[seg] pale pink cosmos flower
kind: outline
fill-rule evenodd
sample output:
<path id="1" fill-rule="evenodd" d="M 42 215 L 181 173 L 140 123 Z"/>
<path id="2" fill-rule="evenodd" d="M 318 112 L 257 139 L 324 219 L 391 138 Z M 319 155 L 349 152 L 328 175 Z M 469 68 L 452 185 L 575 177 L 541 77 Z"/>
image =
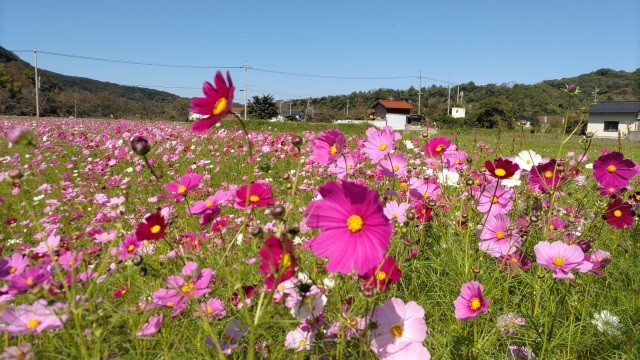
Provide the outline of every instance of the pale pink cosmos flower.
<path id="1" fill-rule="evenodd" d="M 458 320 L 465 321 L 475 317 L 488 310 L 490 300 L 483 297 L 483 288 L 482 284 L 475 280 L 462 284 L 459 297 L 453 302 L 455 310 L 455 316 Z"/>
<path id="2" fill-rule="evenodd" d="M 407 159 L 405 156 L 395 153 L 389 154 L 380 161 L 380 166 L 383 175 L 388 177 L 395 178 L 405 178 L 407 175 Z"/>
<path id="3" fill-rule="evenodd" d="M 157 334 L 161 328 L 163 324 L 163 314 L 157 314 L 150 317 L 147 322 L 143 324 L 136 334 L 136 336 L 143 337 L 151 337 Z"/>
<path id="4" fill-rule="evenodd" d="M 214 276 L 213 270 L 209 268 L 205 268 L 198 272 L 198 265 L 194 262 L 188 261 L 182 269 L 181 276 L 175 275 L 169 276 L 166 282 L 169 289 L 160 289 L 151 294 L 154 304 L 170 308 L 174 310 L 172 317 L 177 316 L 182 313 L 188 304 L 189 298 L 198 298 L 210 292 L 209 285 Z"/>
<path id="5" fill-rule="evenodd" d="M 406 213 L 408 209 L 411 205 L 408 203 L 403 202 L 399 204 L 397 201 L 394 200 L 387 202 L 384 208 L 384 213 L 390 221 L 394 221 L 400 224 L 404 223 L 406 220 Z"/>
<path id="6" fill-rule="evenodd" d="M 10 280 L 14 277 L 22 273 L 29 263 L 29 259 L 21 254 L 17 253 L 13 253 L 12 255 L 0 259 L 0 280 Z"/>
<path id="7" fill-rule="evenodd" d="M 424 319 L 424 309 L 414 301 L 406 303 L 401 299 L 397 298 L 391 298 L 375 308 L 370 315 L 371 322 L 375 323 L 376 325 L 372 332 L 373 338 L 370 345 L 374 353 L 380 358 L 386 359 L 395 356 L 399 359 L 409 359 L 405 356 L 409 351 L 414 352 L 413 344 L 421 344 L 426 337 L 428 329 Z"/>
<path id="8" fill-rule="evenodd" d="M 356 164 L 354 156 L 351 154 L 345 154 L 344 156 L 338 157 L 334 163 L 330 165 L 329 172 L 336 174 L 337 178 L 342 180 L 348 175 L 352 175 L 356 168 Z"/>
<path id="9" fill-rule="evenodd" d="M 479 195 L 477 209 L 482 213 L 486 215 L 499 214 L 506 214 L 513 208 L 513 198 L 515 195 L 515 190 L 504 187 L 504 186 L 496 181 L 491 181 Z"/>
<path id="10" fill-rule="evenodd" d="M 367 139 L 364 143 L 364 147 L 363 151 L 370 159 L 372 163 L 379 163 L 386 155 L 391 153 L 395 148 L 395 140 L 399 139 L 399 134 L 396 134 L 390 126 L 385 126 L 384 128 L 379 130 L 373 127 L 371 127 L 366 131 Z"/>
<path id="11" fill-rule="evenodd" d="M 211 298 L 204 303 L 200 303 L 200 311 L 195 312 L 198 315 L 203 315 L 209 318 L 215 317 L 220 319 L 226 316 L 225 303 L 221 300 L 217 298 Z"/>
<path id="12" fill-rule="evenodd" d="M 542 241 L 534 246 L 534 250 L 536 257 L 536 263 L 541 266 L 553 270 L 553 278 L 567 278 L 572 279 L 575 277 L 570 270 L 576 270 L 580 272 L 589 272 L 593 267 L 593 263 L 585 259 L 585 255 L 579 245 L 568 245 L 561 241 L 556 241 L 552 243 Z"/>
<path id="13" fill-rule="evenodd" d="M 58 248 L 61 238 L 60 236 L 50 235 L 46 240 L 39 243 L 37 247 L 33 248 L 32 249 L 33 252 L 37 254 L 47 254 L 51 251 L 53 251 Z"/>
<path id="14" fill-rule="evenodd" d="M 298 351 L 307 350 L 311 349 L 312 341 L 316 333 L 310 330 L 308 326 L 304 327 L 300 326 L 295 329 L 291 331 L 286 335 L 284 343 L 284 347 Z"/>
<path id="15" fill-rule="evenodd" d="M 512 230 L 510 230 L 508 216 L 504 214 L 487 215 L 484 226 L 477 231 L 480 238 L 479 246 L 480 250 L 484 251 L 494 257 L 498 257 L 508 255 L 514 253 L 521 245 L 523 241 L 521 237 Z"/>
<path id="16" fill-rule="evenodd" d="M 55 314 L 54 308 L 46 305 L 46 300 L 41 299 L 31 305 L 25 304 L 19 305 L 15 307 L 8 307 L 0 315 L 0 323 L 4 323 L 3 331 L 13 336 L 25 334 L 38 334 L 46 330 L 60 329 L 63 325 L 64 319 Z"/>

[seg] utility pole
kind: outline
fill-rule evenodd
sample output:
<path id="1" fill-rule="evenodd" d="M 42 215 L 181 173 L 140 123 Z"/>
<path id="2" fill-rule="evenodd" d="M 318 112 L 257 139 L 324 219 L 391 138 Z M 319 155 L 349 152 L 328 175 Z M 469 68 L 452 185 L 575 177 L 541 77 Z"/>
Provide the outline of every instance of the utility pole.
<path id="1" fill-rule="evenodd" d="M 350 107 L 349 103 L 349 99 L 347 99 L 346 111 L 346 115 L 348 119 L 349 111 L 349 105 Z"/>
<path id="2" fill-rule="evenodd" d="M 457 106 L 459 103 L 460 93 L 459 84 L 457 87 L 456 103 Z"/>
<path id="3" fill-rule="evenodd" d="M 36 117 L 39 117 L 39 91 L 40 83 L 38 74 L 37 55 L 37 49 L 34 49 L 35 67 L 35 89 L 36 109 Z"/>
<path id="4" fill-rule="evenodd" d="M 594 92 L 593 91 L 594 99 L 594 104 L 598 103 L 597 102 L 597 96 L 598 88 L 596 85 Z"/>
<path id="5" fill-rule="evenodd" d="M 421 83 L 422 77 L 422 71 L 420 70 L 419 76 L 419 80 L 418 97 L 418 115 L 422 114 L 421 113 L 421 97 L 422 81 Z"/>
<path id="6" fill-rule="evenodd" d="M 451 86 L 450 77 L 449 75 L 448 90 L 448 100 L 447 104 L 448 104 L 447 112 L 447 116 L 450 116 L 450 104 L 451 90 Z"/>
<path id="7" fill-rule="evenodd" d="M 246 63 L 243 67 L 244 69 L 245 74 L 244 91 L 245 98 L 244 111 L 244 119 L 246 122 L 247 118 L 247 110 L 248 100 L 247 81 L 247 75 L 249 67 Z"/>

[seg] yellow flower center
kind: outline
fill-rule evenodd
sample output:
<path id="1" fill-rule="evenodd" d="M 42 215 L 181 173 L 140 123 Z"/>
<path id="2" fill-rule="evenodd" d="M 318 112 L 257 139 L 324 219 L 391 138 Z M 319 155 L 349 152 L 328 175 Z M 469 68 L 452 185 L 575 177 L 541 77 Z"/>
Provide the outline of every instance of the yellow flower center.
<path id="1" fill-rule="evenodd" d="M 166 303 L 166 306 L 170 308 L 172 308 L 174 305 L 175 304 L 171 301 L 170 301 Z"/>
<path id="2" fill-rule="evenodd" d="M 397 172 L 399 170 L 399 166 L 397 165 L 393 165 L 392 168 L 394 172 Z"/>
<path id="3" fill-rule="evenodd" d="M 614 165 L 610 165 L 607 167 L 607 171 L 610 173 L 614 173 L 616 170 L 616 166 Z"/>
<path id="4" fill-rule="evenodd" d="M 496 170 L 495 168 L 494 174 L 497 176 L 501 177 L 506 175 L 506 171 L 505 170 L 501 168 L 497 168 Z"/>
<path id="5" fill-rule="evenodd" d="M 481 304 L 481 302 L 479 298 L 475 297 L 473 298 L 472 298 L 469 305 L 471 310 L 476 310 L 480 308 Z"/>
<path id="6" fill-rule="evenodd" d="M 195 288 L 195 285 L 192 283 L 187 283 L 181 287 L 181 291 L 184 295 L 185 294 L 191 291 Z"/>
<path id="7" fill-rule="evenodd" d="M 511 261 L 512 264 L 517 264 L 519 262 L 518 259 L 519 258 L 513 257 L 512 257 L 510 261 Z"/>
<path id="8" fill-rule="evenodd" d="M 18 270 L 15 267 L 11 266 L 9 266 L 8 270 L 9 274 L 12 274 L 16 272 Z"/>
<path id="9" fill-rule="evenodd" d="M 352 169 L 352 165 L 348 165 L 350 164 L 346 165 L 346 170 L 351 170 Z"/>
<path id="10" fill-rule="evenodd" d="M 32 277 L 28 277 L 26 281 L 27 285 L 29 285 L 29 286 L 33 285 L 33 279 Z"/>
<path id="11" fill-rule="evenodd" d="M 381 143 L 378 148 L 379 148 L 380 151 L 385 151 L 387 147 L 387 144 L 385 143 Z"/>
<path id="12" fill-rule="evenodd" d="M 437 152 L 441 152 L 443 150 L 444 146 L 439 144 L 439 145 L 436 146 L 435 151 Z"/>
<path id="13" fill-rule="evenodd" d="M 498 202 L 498 197 L 494 196 L 492 196 L 490 200 L 491 203 L 494 204 Z"/>
<path id="14" fill-rule="evenodd" d="M 622 211 L 620 210 L 614 210 L 613 215 L 616 217 L 621 217 L 622 215 Z"/>
<path id="15" fill-rule="evenodd" d="M 213 202 L 209 200 L 205 201 L 205 203 L 206 207 L 210 207 L 213 206 Z"/>
<path id="16" fill-rule="evenodd" d="M 385 272 L 381 271 L 376 271 L 375 274 L 375 276 L 378 281 L 382 281 L 386 279 L 387 275 Z"/>
<path id="17" fill-rule="evenodd" d="M 281 262 L 280 260 L 281 267 L 282 267 L 286 269 L 292 266 L 292 259 L 290 254 L 288 253 L 283 253 L 281 257 Z"/>
<path id="18" fill-rule="evenodd" d="M 400 217 L 399 216 L 399 214 L 395 212 L 391 214 L 391 217 L 392 219 Z"/>
<path id="19" fill-rule="evenodd" d="M 350 216 L 347 220 L 347 226 L 350 231 L 354 233 L 360 231 L 363 225 L 363 221 L 361 217 L 358 215 L 356 215 L 355 214 Z"/>
<path id="20" fill-rule="evenodd" d="M 544 171 L 544 177 L 548 179 L 553 177 L 553 172 L 549 170 L 548 169 L 545 173 Z"/>
<path id="21" fill-rule="evenodd" d="M 495 235 L 496 239 L 501 240 L 505 237 L 505 233 L 502 231 L 500 230 L 495 233 Z"/>
<path id="22" fill-rule="evenodd" d="M 214 115 L 217 115 L 224 111 L 227 107 L 228 102 L 226 98 L 224 97 L 220 97 L 216 102 L 212 111 Z"/>
<path id="23" fill-rule="evenodd" d="M 408 183 L 406 182 L 402 182 L 399 184 L 399 188 L 403 191 L 406 191 L 408 188 Z"/>
<path id="24" fill-rule="evenodd" d="M 207 306 L 206 309 L 206 313 L 208 314 L 212 314 L 213 312 L 213 308 L 209 306 Z"/>
<path id="25" fill-rule="evenodd" d="M 528 165 L 532 164 L 532 161 L 530 159 L 526 159 L 525 163 Z"/>
<path id="26" fill-rule="evenodd" d="M 40 323 L 39 319 L 33 318 L 29 320 L 28 320 L 26 324 L 27 328 L 32 329 L 36 328 Z"/>
<path id="27" fill-rule="evenodd" d="M 135 246 L 132 244 L 127 247 L 127 252 L 133 252 L 135 250 Z"/>
<path id="28" fill-rule="evenodd" d="M 330 155 L 333 155 L 337 153 L 337 149 L 336 144 L 332 144 L 334 145 L 331 145 L 329 149 Z"/>
<path id="29" fill-rule="evenodd" d="M 390 331 L 392 335 L 394 338 L 398 338 L 402 336 L 403 332 L 403 327 L 400 325 L 395 325 L 391 327 Z"/>
<path id="30" fill-rule="evenodd" d="M 300 348 L 304 348 L 306 345 L 306 339 L 301 339 L 298 341 L 298 345 Z"/>
<path id="31" fill-rule="evenodd" d="M 565 263 L 565 259 L 561 257 L 557 256 L 559 257 L 555 257 L 552 262 L 556 267 L 562 267 Z"/>
<path id="32" fill-rule="evenodd" d="M 161 226 L 159 225 L 154 225 L 150 230 L 152 234 L 156 234 L 160 232 L 161 230 Z"/>
<path id="33" fill-rule="evenodd" d="M 260 197 L 256 195 L 251 195 L 249 198 L 250 202 L 254 203 L 259 201 L 260 199 Z"/>
<path id="34" fill-rule="evenodd" d="M 186 186 L 183 185 L 179 185 L 178 190 L 177 188 L 177 193 L 180 194 L 184 193 L 187 189 Z"/>

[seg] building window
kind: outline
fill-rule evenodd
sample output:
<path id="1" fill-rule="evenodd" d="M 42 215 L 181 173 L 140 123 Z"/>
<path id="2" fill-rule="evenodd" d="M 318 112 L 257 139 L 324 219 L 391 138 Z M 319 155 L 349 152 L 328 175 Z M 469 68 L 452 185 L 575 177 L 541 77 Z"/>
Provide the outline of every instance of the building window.
<path id="1" fill-rule="evenodd" d="M 619 123 L 618 121 L 605 121 L 604 124 L 604 131 L 607 132 L 617 132 Z"/>

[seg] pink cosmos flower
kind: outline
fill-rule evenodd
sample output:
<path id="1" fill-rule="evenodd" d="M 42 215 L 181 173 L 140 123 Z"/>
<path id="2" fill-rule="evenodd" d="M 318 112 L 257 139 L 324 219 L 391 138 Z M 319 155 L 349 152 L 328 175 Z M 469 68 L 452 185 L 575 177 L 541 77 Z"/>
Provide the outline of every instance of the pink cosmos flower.
<path id="1" fill-rule="evenodd" d="M 190 214 L 195 215 L 201 215 L 200 222 L 199 220 L 200 225 L 208 225 L 214 219 L 220 215 L 221 211 L 221 206 L 227 199 L 228 195 L 226 191 L 220 189 L 213 195 L 208 197 L 204 201 L 202 200 L 196 201 L 188 210 Z"/>
<path id="2" fill-rule="evenodd" d="M 572 279 L 575 277 L 570 271 L 575 269 L 580 272 L 587 272 L 592 269 L 593 265 L 590 261 L 585 261 L 585 255 L 579 245 L 568 245 L 561 241 L 556 241 L 552 243 L 542 241 L 534 246 L 534 250 L 536 257 L 536 264 L 553 270 L 553 278 L 568 278 Z"/>
<path id="3" fill-rule="evenodd" d="M 622 201 L 620 198 L 616 198 L 616 199 L 609 203 L 605 212 L 603 215 L 603 217 L 606 223 L 618 229 L 625 229 L 633 227 L 634 221 L 635 212 L 632 207 L 630 203 Z"/>
<path id="4" fill-rule="evenodd" d="M 435 157 L 439 156 L 445 152 L 451 145 L 451 140 L 445 137 L 436 137 L 428 140 L 424 147 L 425 153 L 430 156 Z"/>
<path id="5" fill-rule="evenodd" d="M 459 320 L 464 321 L 476 317 L 482 313 L 487 311 L 489 306 L 490 300 L 483 297 L 483 285 L 477 281 L 471 281 L 466 283 L 462 284 L 459 297 L 453 302 L 455 309 L 455 317 Z"/>
<path id="6" fill-rule="evenodd" d="M 513 198 L 515 194 L 515 190 L 506 187 L 496 181 L 495 181 L 488 184 L 485 188 L 479 195 L 477 209 L 482 213 L 486 215 L 497 214 L 506 214 L 513 208 Z"/>
<path id="7" fill-rule="evenodd" d="M 61 268 L 68 271 L 69 270 L 77 268 L 82 262 L 83 252 L 79 252 L 72 250 L 66 252 L 58 258 L 58 262 Z"/>
<path id="8" fill-rule="evenodd" d="M 206 294 L 211 290 L 208 287 L 214 276 L 213 269 L 205 268 L 198 272 L 198 265 L 194 262 L 188 261 L 182 269 L 181 276 L 172 275 L 167 278 L 167 282 L 168 289 L 160 289 L 151 294 L 154 304 L 174 309 L 172 318 L 182 313 L 188 304 L 188 298 L 198 298 Z"/>
<path id="9" fill-rule="evenodd" d="M 620 189 L 628 185 L 630 181 L 636 174 L 635 167 L 636 165 L 633 160 L 625 159 L 623 154 L 619 152 L 612 152 L 601 156 L 593 162 L 593 175 L 603 189 L 611 187 L 616 189 Z"/>
<path id="10" fill-rule="evenodd" d="M 29 259 L 18 253 L 14 253 L 10 256 L 0 259 L 0 280 L 10 281 L 14 277 L 22 273 L 29 263 Z"/>
<path id="11" fill-rule="evenodd" d="M 390 221 L 394 221 L 400 224 L 404 223 L 406 220 L 406 213 L 411 204 L 407 203 L 402 203 L 398 204 L 398 202 L 394 200 L 387 202 L 384 208 L 384 213 Z"/>
<path id="12" fill-rule="evenodd" d="M 480 241 L 479 246 L 480 250 L 484 251 L 494 257 L 502 256 L 514 253 L 522 243 L 522 238 L 509 229 L 509 219 L 507 215 L 503 214 L 494 214 L 492 215 L 488 215 L 484 227 L 483 226 L 479 232 Z"/>
<path id="13" fill-rule="evenodd" d="M 413 352 L 412 344 L 421 344 L 426 337 L 428 329 L 424 319 L 424 309 L 413 300 L 405 304 L 403 300 L 398 298 L 390 298 L 381 305 L 377 306 L 370 315 L 371 321 L 376 324 L 375 328 L 372 332 L 373 339 L 371 342 L 371 348 L 378 357 L 383 359 L 387 359 L 393 356 L 399 359 L 409 359 L 408 352 Z"/>
<path id="14" fill-rule="evenodd" d="M 368 128 L 366 132 L 367 139 L 364 143 L 364 147 L 363 151 L 370 159 L 372 163 L 379 163 L 386 155 L 391 153 L 395 148 L 394 143 L 397 135 L 390 126 L 385 126 L 384 128 L 379 130 L 373 127 Z"/>
<path id="15" fill-rule="evenodd" d="M 330 165 L 329 172 L 336 174 L 337 178 L 341 180 L 347 176 L 353 174 L 356 168 L 356 164 L 355 159 L 352 154 L 345 154 L 345 155 L 338 157 L 333 164 Z"/>
<path id="16" fill-rule="evenodd" d="M 191 190 L 197 187 L 200 183 L 202 176 L 194 173 L 188 173 L 180 178 L 180 180 L 178 183 L 172 182 L 165 185 L 165 189 L 173 196 L 175 200 L 179 201 L 183 200 L 185 195 Z"/>
<path id="17" fill-rule="evenodd" d="M 150 317 L 146 323 L 144 323 L 140 329 L 136 334 L 136 336 L 143 337 L 151 337 L 157 334 L 161 328 L 163 324 L 163 314 L 157 314 Z"/>
<path id="18" fill-rule="evenodd" d="M 450 170 L 455 171 L 459 170 L 464 166 L 467 155 L 466 151 L 459 150 L 452 150 L 450 149 L 445 151 L 442 155 L 442 160 L 446 167 Z"/>
<path id="19" fill-rule="evenodd" d="M 436 199 L 440 195 L 442 191 L 440 185 L 436 182 L 432 180 L 424 180 L 412 178 L 410 182 L 410 186 L 409 195 L 414 201 L 426 203 L 430 199 Z"/>
<path id="20" fill-rule="evenodd" d="M 12 336 L 26 334 L 38 334 L 46 330 L 52 330 L 62 328 L 64 320 L 57 316 L 53 308 L 46 305 L 46 300 L 39 300 L 31 305 L 27 304 L 19 305 L 15 307 L 8 307 L 0 315 L 0 322 L 4 323 L 3 331 L 8 333 Z"/>
<path id="21" fill-rule="evenodd" d="M 276 199 L 272 198 L 272 191 L 267 182 L 252 182 L 249 186 L 245 185 L 240 186 L 236 191 L 235 208 L 243 209 L 248 206 L 263 207 L 269 205 L 273 205 L 276 201 Z"/>
<path id="22" fill-rule="evenodd" d="M 306 226 L 322 230 L 310 243 L 310 247 L 316 256 L 328 258 L 327 270 L 331 272 L 349 273 L 355 269 L 361 275 L 381 262 L 388 249 L 393 228 L 390 221 L 384 214 L 377 192 L 369 189 L 362 185 L 347 181 L 325 183 L 318 190 L 323 200 L 311 201 L 304 212 L 307 217 Z"/>
<path id="23" fill-rule="evenodd" d="M 554 159 L 552 159 L 547 162 L 542 163 L 531 168 L 528 179 L 531 185 L 539 191 L 545 193 L 549 192 L 549 190 L 557 188 L 566 182 L 570 178 L 574 177 L 578 174 L 576 168 L 568 172 L 564 169 L 564 165 Z"/>
<path id="24" fill-rule="evenodd" d="M 203 92 L 205 97 L 192 99 L 190 105 L 191 111 L 195 114 L 205 115 L 202 119 L 194 122 L 191 128 L 192 131 L 203 132 L 219 122 L 230 110 L 232 106 L 235 89 L 229 72 L 227 72 L 226 82 L 219 70 L 214 77 L 214 82 L 215 86 L 208 82 L 203 83 Z"/>
<path id="25" fill-rule="evenodd" d="M 277 285 L 293 276 L 296 266 L 296 260 L 293 254 L 292 244 L 290 240 L 285 240 L 284 247 L 282 241 L 277 237 L 271 236 L 265 240 L 265 244 L 260 250 L 261 263 L 259 269 L 260 274 L 266 276 L 264 282 L 268 290 L 273 289 L 274 285 Z"/>
<path id="26" fill-rule="evenodd" d="M 200 303 L 200 310 L 196 315 L 203 315 L 209 318 L 214 317 L 220 319 L 226 316 L 225 303 L 221 300 L 217 298 L 211 298 L 204 303 Z"/>
<path id="27" fill-rule="evenodd" d="M 232 319 L 228 324 L 225 330 L 225 335 L 218 341 L 218 345 L 223 353 L 229 356 L 234 349 L 239 347 L 238 340 L 247 334 L 249 330 L 249 327 L 241 323 L 235 319 Z M 215 350 L 217 350 L 217 347 L 214 341 L 210 337 L 206 337 L 205 343 L 210 347 Z"/>
<path id="28" fill-rule="evenodd" d="M 50 235 L 46 240 L 39 243 L 38 246 L 32 249 L 33 252 L 39 254 L 47 254 L 51 251 L 57 249 L 60 243 L 61 236 Z"/>
<path id="29" fill-rule="evenodd" d="M 318 134 L 312 145 L 312 150 L 313 152 L 310 158 L 313 161 L 322 165 L 328 165 L 336 161 L 342 152 L 346 141 L 345 137 L 342 132 L 336 129 L 329 129 Z"/>
<path id="30" fill-rule="evenodd" d="M 297 351 L 307 350 L 311 349 L 312 341 L 315 336 L 315 332 L 311 331 L 309 326 L 300 326 L 286 334 L 284 345 L 285 347 Z"/>
<path id="31" fill-rule="evenodd" d="M 388 286 L 400 280 L 402 276 L 402 273 L 399 268 L 397 263 L 393 257 L 387 255 L 381 263 L 360 276 L 363 281 L 362 288 L 369 290 L 375 290 L 381 292 L 386 291 Z"/>
<path id="32" fill-rule="evenodd" d="M 380 161 L 380 166 L 382 170 L 382 175 L 393 178 L 405 178 L 407 175 L 407 159 L 405 156 L 395 153 L 389 154 Z"/>
<path id="33" fill-rule="evenodd" d="M 118 250 L 120 260 L 123 261 L 127 259 L 136 255 L 137 251 L 141 244 L 137 238 L 133 235 L 128 235 L 121 243 Z"/>
<path id="34" fill-rule="evenodd" d="M 24 272 L 12 278 L 8 291 L 10 293 L 20 293 L 32 288 L 38 285 L 43 283 L 51 278 L 51 273 L 47 269 L 46 265 L 36 265 L 26 269 Z"/>

